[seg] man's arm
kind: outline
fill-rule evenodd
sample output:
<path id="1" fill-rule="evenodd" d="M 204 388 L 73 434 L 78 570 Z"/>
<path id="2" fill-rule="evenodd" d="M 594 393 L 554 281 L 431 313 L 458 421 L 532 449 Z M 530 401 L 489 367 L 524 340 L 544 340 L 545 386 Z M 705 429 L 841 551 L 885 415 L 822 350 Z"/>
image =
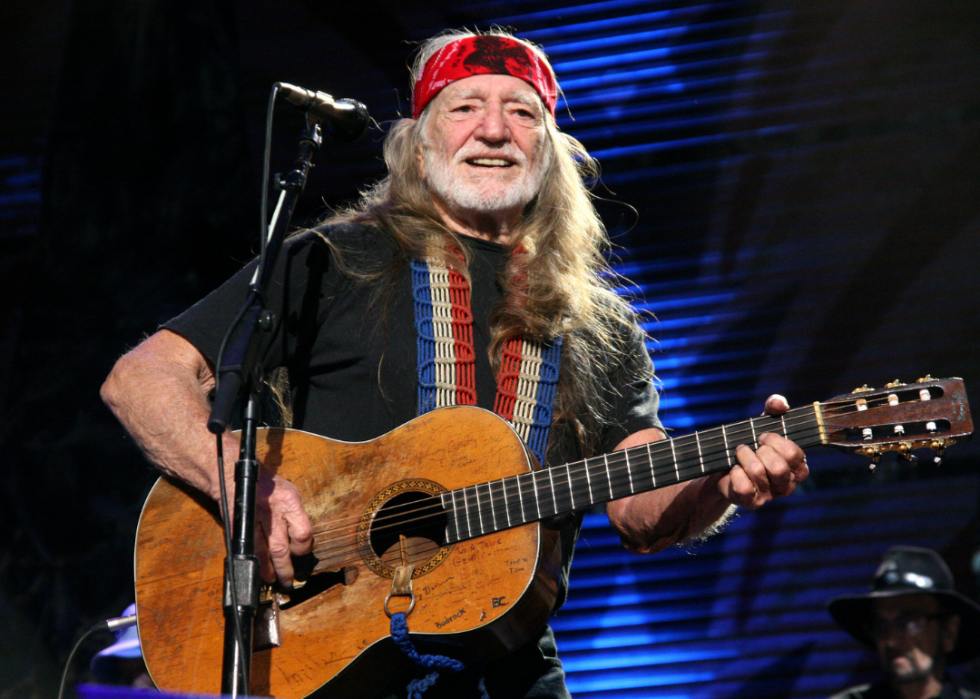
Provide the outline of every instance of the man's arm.
<path id="1" fill-rule="evenodd" d="M 101 389 L 101 397 L 134 439 L 151 462 L 166 474 L 177 478 L 200 490 L 216 501 L 221 500 L 215 450 L 215 437 L 205 427 L 211 410 L 206 396 L 214 387 L 214 375 L 206 359 L 192 344 L 176 333 L 162 329 L 119 359 Z M 308 553 L 312 545 L 312 529 L 295 485 L 262 470 L 257 487 L 256 513 L 259 525 L 267 536 L 256 536 L 256 553 L 260 561 L 263 580 L 271 581 L 276 577 L 287 586 L 293 579 L 291 556 Z M 239 439 L 226 431 L 223 447 L 228 463 L 233 464 L 239 453 Z M 233 468 L 226 468 L 229 503 L 234 499 Z"/>
<path id="2" fill-rule="evenodd" d="M 743 445 L 736 450 L 738 465 L 727 473 L 709 476 L 613 501 L 607 504 L 609 520 L 627 549 L 635 553 L 655 553 L 673 544 L 707 534 L 724 523 L 736 504 L 753 510 L 776 498 L 791 494 L 798 483 L 807 477 L 808 471 L 803 452 L 796 444 L 775 433 L 766 433 L 759 436 L 760 447 L 757 451 Z M 662 430 L 651 428 L 634 433 L 617 445 L 618 450 L 666 438 Z M 766 403 L 767 413 L 777 415 L 786 412 L 789 406 L 781 396 L 772 396 Z"/>

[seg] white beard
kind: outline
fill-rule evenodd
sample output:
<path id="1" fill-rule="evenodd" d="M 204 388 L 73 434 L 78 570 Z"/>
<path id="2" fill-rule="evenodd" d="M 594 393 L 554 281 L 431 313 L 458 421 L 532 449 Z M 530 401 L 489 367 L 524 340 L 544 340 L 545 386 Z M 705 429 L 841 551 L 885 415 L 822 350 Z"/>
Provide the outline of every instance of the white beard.
<path id="1" fill-rule="evenodd" d="M 480 148 L 478 153 L 473 149 L 461 149 L 452 159 L 452 167 L 443 149 L 425 143 L 423 159 L 428 187 L 432 193 L 438 197 L 453 211 L 493 215 L 523 210 L 539 192 L 545 171 L 550 163 L 550 148 L 544 143 L 540 146 L 545 150 L 535 155 L 529 167 L 526 156 L 515 146 L 511 145 L 501 149 L 492 149 L 493 156 L 507 158 L 517 164 L 511 167 L 522 167 L 522 178 L 506 185 L 492 175 L 492 168 L 488 168 L 488 176 L 475 181 L 466 177 L 454 176 L 453 170 L 464 168 L 474 169 L 464 163 L 466 159 L 486 154 L 488 149 Z"/>

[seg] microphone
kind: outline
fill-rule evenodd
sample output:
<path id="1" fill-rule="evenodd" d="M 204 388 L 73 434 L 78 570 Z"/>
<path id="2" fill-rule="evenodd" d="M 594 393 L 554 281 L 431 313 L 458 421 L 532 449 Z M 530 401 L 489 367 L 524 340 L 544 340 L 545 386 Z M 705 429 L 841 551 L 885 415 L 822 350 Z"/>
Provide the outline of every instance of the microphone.
<path id="1" fill-rule="evenodd" d="M 351 142 L 361 137 L 367 129 L 370 118 L 366 105 L 352 99 L 347 98 L 336 100 L 330 95 L 323 92 L 317 92 L 286 83 L 277 83 L 280 93 L 290 102 L 325 124 L 327 129 L 334 139 L 343 142 Z"/>

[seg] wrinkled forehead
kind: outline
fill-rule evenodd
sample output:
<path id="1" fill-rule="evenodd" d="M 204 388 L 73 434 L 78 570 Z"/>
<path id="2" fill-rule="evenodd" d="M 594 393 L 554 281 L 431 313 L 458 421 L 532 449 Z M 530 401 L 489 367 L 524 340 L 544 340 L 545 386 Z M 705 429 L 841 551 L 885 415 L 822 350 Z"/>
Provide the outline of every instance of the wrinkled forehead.
<path id="1" fill-rule="evenodd" d="M 447 86 L 433 99 L 434 105 L 454 100 L 476 100 L 485 101 L 498 99 L 506 103 L 519 103 L 534 109 L 536 113 L 543 113 L 545 108 L 540 96 L 533 87 L 521 79 L 505 75 L 478 75 L 459 80 Z"/>

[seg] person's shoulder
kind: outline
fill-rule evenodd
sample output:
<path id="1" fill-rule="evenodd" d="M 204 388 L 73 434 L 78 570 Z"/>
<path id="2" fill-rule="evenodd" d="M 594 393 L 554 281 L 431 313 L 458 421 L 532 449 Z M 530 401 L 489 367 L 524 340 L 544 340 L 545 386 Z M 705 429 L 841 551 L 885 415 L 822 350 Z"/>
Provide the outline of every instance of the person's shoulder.
<path id="1" fill-rule="evenodd" d="M 956 686 L 955 689 L 956 695 L 962 699 L 980 699 L 980 694 L 970 689 L 965 688 L 961 686 Z"/>
<path id="2" fill-rule="evenodd" d="M 831 696 L 829 699 L 864 699 L 873 685 L 868 684 L 864 684 L 851 687 Z"/>
<path id="3" fill-rule="evenodd" d="M 885 682 L 877 682 L 873 684 L 863 684 L 850 687 L 830 697 L 830 699 L 890 699 L 894 696 L 889 684 Z"/>

